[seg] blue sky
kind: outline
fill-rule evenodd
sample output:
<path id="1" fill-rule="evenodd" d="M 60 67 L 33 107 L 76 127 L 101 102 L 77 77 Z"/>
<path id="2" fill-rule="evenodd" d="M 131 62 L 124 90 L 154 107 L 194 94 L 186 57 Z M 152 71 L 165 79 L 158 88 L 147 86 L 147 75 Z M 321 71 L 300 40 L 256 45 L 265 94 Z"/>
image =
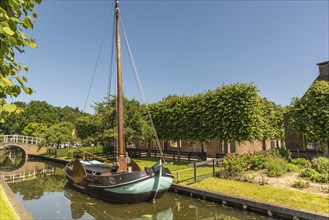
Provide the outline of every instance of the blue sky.
<path id="1" fill-rule="evenodd" d="M 260 90 L 260 95 L 283 106 L 290 104 L 291 98 L 302 96 L 318 74 L 317 63 L 329 60 L 329 5 L 328 1 L 210 1 L 184 0 L 180 1 L 166 0 L 142 1 L 120 0 L 122 18 L 148 103 L 158 102 L 169 95 L 193 95 L 214 89 L 224 84 L 253 82 Z M 23 95 L 10 101 L 44 100 L 53 105 L 77 107 L 83 109 L 108 19 L 113 13 L 113 1 L 44 0 L 42 4 L 37 7 L 38 17 L 35 27 L 29 34 L 37 40 L 38 49 L 27 49 L 25 54 L 17 56 L 20 62 L 30 66 L 30 71 L 25 74 L 29 79 L 28 85 L 37 91 L 31 96 Z M 112 31 L 112 22 L 109 23 L 91 91 L 85 111 L 92 112 L 91 104 L 101 101 L 107 93 Z M 124 51 L 123 59 L 124 91 L 126 96 L 140 100 L 137 88 L 126 51 Z"/>

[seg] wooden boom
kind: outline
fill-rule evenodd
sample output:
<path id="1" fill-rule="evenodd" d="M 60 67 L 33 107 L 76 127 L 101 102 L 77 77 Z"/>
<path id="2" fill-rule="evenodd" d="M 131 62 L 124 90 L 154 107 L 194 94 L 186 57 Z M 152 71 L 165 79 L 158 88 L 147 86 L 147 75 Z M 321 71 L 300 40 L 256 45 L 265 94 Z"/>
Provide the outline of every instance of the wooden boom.
<path id="1" fill-rule="evenodd" d="M 97 159 L 105 162 L 113 164 L 112 163 L 112 162 L 106 159 L 93 154 L 89 152 L 76 147 L 71 147 L 73 148 L 84 153 L 93 157 Z"/>

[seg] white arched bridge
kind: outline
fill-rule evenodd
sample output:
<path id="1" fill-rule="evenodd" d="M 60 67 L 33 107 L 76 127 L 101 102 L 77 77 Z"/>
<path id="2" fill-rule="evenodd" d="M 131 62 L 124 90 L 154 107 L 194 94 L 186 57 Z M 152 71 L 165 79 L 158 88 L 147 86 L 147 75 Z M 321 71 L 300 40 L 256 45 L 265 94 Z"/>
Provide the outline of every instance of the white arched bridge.
<path id="1" fill-rule="evenodd" d="M 0 135 L 0 149 L 12 147 L 18 147 L 22 149 L 24 151 L 26 155 L 30 154 L 34 154 L 40 151 L 40 144 L 42 139 L 39 137 L 35 137 L 19 135 L 13 134 L 15 135 Z"/>

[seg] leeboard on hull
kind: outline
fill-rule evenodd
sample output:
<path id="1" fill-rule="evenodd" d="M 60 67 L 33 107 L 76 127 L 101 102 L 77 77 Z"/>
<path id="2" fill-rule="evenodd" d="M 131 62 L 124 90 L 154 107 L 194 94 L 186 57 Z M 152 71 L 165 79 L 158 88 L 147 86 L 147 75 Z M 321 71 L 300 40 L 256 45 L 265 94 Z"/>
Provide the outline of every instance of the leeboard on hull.
<path id="1" fill-rule="evenodd" d="M 135 203 L 145 201 L 151 201 L 162 196 L 171 186 L 173 180 L 173 176 L 170 171 L 162 166 L 161 161 L 160 161 L 150 168 L 146 168 L 143 170 L 133 170 L 132 172 L 118 173 L 113 173 L 105 175 L 96 171 L 99 166 L 101 166 L 102 170 L 106 170 L 104 166 L 100 164 L 90 165 L 85 165 L 83 169 L 86 169 L 86 176 L 83 177 L 81 182 L 79 183 L 74 182 L 73 173 L 74 169 L 72 165 L 67 165 L 64 169 L 64 173 L 68 180 L 70 185 L 79 190 L 94 197 L 111 202 L 118 203 Z"/>

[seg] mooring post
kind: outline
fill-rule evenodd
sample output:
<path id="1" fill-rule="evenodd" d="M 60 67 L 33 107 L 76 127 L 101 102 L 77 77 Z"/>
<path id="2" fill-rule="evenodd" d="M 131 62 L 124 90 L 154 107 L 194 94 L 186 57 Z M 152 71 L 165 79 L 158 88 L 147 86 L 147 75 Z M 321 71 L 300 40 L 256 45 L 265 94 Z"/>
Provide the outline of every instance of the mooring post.
<path id="1" fill-rule="evenodd" d="M 175 182 L 179 183 L 180 181 L 180 172 L 177 172 L 177 181 Z"/>
<path id="2" fill-rule="evenodd" d="M 213 177 L 215 177 L 215 159 L 212 160 L 213 164 Z"/>
<path id="3" fill-rule="evenodd" d="M 197 171 L 196 173 L 197 165 L 195 161 L 194 163 L 194 183 L 198 182 L 197 181 Z"/>

